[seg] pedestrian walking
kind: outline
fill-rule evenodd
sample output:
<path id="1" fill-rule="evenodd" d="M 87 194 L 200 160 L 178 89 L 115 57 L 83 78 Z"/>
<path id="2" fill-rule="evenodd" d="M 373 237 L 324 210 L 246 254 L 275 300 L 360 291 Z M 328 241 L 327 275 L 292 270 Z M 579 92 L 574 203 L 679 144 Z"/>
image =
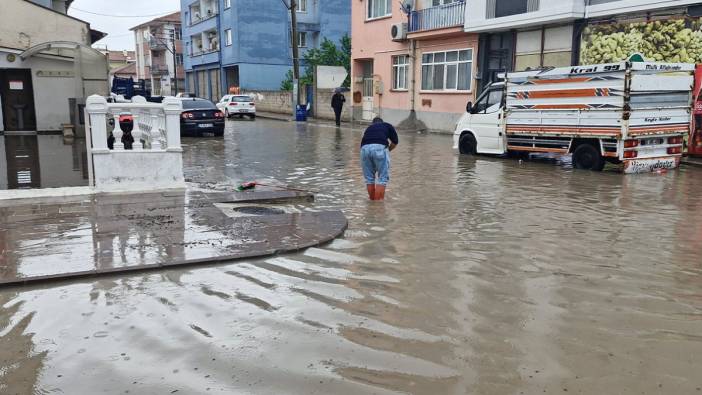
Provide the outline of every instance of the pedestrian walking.
<path id="1" fill-rule="evenodd" d="M 346 100 L 343 94 L 338 90 L 336 90 L 334 95 L 332 96 L 331 105 L 333 109 L 335 114 L 335 118 L 336 126 L 340 126 L 341 116 L 343 106 Z"/>
<path id="2" fill-rule="evenodd" d="M 389 180 L 390 162 L 390 153 L 399 143 L 398 135 L 394 127 L 390 124 L 385 122 L 380 118 L 376 117 L 364 133 L 361 145 L 361 162 L 368 193 L 370 200 L 384 200 L 385 192 Z"/>

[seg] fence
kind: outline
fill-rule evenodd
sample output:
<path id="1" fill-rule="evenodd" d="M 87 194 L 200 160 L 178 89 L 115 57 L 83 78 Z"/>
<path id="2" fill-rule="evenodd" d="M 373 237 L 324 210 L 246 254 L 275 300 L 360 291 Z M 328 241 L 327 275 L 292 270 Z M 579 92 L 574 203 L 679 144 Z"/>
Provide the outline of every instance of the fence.
<path id="1" fill-rule="evenodd" d="M 88 98 L 85 111 L 88 122 L 87 140 L 89 144 L 91 177 L 95 187 L 101 190 L 145 190 L 179 188 L 185 187 L 182 166 L 182 150 L 180 138 L 180 118 L 183 106 L 179 99 L 168 97 L 161 103 L 149 103 L 142 97 L 134 97 L 132 103 L 108 103 L 104 97 L 93 95 Z M 131 118 L 132 130 L 127 135 L 131 135 L 133 139 L 122 139 L 126 135 L 120 123 L 129 124 Z M 109 148 L 108 140 L 113 140 L 113 147 Z M 125 141 L 129 149 L 125 150 Z"/>
<path id="2" fill-rule="evenodd" d="M 449 4 L 441 5 L 415 11 L 410 14 L 409 32 L 413 32 L 443 28 L 458 26 L 463 26 L 465 18 L 465 10 L 466 4 L 463 0 Z"/>

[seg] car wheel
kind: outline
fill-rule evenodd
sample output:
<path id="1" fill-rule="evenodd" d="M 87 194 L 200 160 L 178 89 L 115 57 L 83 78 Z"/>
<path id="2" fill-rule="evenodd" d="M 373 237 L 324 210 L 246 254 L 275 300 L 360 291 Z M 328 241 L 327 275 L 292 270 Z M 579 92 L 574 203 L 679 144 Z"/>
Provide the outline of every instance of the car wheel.
<path id="1" fill-rule="evenodd" d="M 459 143 L 459 153 L 467 155 L 475 155 L 476 153 L 477 143 L 473 135 L 469 133 L 464 134 L 466 135 L 461 136 Z"/>
<path id="2" fill-rule="evenodd" d="M 256 119 L 256 115 L 255 114 L 251 114 L 253 115 L 250 115 L 251 120 L 255 120 Z"/>
<path id="3" fill-rule="evenodd" d="M 590 143 L 583 143 L 576 148 L 572 157 L 573 167 L 579 169 L 600 171 L 604 169 L 605 161 L 598 149 Z"/>

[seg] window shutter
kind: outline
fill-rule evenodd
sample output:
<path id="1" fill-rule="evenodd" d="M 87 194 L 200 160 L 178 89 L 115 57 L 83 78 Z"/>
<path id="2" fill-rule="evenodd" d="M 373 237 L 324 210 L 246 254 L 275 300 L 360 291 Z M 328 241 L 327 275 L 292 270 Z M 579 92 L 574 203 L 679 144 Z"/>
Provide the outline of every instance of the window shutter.
<path id="1" fill-rule="evenodd" d="M 539 10 L 539 0 L 528 0 L 527 5 L 527 12 L 535 12 Z"/>

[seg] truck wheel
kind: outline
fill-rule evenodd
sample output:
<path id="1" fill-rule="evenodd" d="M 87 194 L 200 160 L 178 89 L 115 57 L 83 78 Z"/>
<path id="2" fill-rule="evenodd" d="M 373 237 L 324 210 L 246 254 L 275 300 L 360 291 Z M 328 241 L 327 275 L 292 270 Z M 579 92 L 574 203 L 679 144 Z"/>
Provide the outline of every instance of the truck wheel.
<path id="1" fill-rule="evenodd" d="M 590 144 L 585 143 L 578 146 L 573 153 L 572 158 L 573 167 L 578 169 L 602 171 L 605 165 L 605 161 L 598 149 L 594 146 Z"/>
<path id="2" fill-rule="evenodd" d="M 459 153 L 467 155 L 475 155 L 476 151 L 477 143 L 475 139 L 471 134 L 468 133 L 460 137 L 459 144 Z"/>

